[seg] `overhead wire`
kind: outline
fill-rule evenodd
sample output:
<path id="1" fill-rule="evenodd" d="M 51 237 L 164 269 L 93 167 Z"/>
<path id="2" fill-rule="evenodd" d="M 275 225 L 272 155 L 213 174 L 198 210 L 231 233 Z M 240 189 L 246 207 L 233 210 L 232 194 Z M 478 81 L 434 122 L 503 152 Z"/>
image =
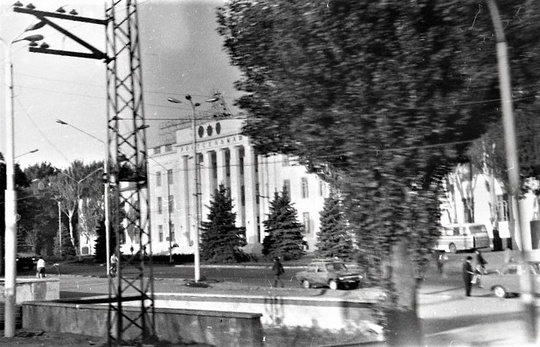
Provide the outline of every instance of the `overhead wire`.
<path id="1" fill-rule="evenodd" d="M 36 123 L 30 115 L 25 106 L 21 102 L 17 96 L 14 96 L 15 99 L 25 115 L 46 141 L 52 147 L 65 159 L 67 163 L 71 163 L 71 162 L 63 152 L 57 147 L 41 129 Z"/>

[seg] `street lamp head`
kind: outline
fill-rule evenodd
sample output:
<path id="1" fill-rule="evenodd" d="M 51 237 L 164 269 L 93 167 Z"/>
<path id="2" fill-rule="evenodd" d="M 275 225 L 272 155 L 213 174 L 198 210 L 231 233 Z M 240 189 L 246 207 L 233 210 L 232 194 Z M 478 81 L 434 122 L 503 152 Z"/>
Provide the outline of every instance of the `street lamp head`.
<path id="1" fill-rule="evenodd" d="M 220 100 L 218 97 L 216 97 L 206 100 L 207 101 L 205 102 L 212 103 L 216 102 Z"/>
<path id="2" fill-rule="evenodd" d="M 59 119 L 57 119 L 56 122 L 63 125 L 67 125 L 69 124 Z"/>
<path id="3" fill-rule="evenodd" d="M 186 100 L 191 100 L 191 98 L 192 100 L 191 95 L 187 94 L 185 97 Z"/>
<path id="4" fill-rule="evenodd" d="M 194 106 L 197 107 L 201 105 L 200 103 L 195 103 Z"/>
<path id="5" fill-rule="evenodd" d="M 41 21 L 38 22 L 31 25 L 25 29 L 25 32 L 36 30 L 41 28 L 45 26 L 47 22 Z"/>
<path id="6" fill-rule="evenodd" d="M 172 103 L 182 103 L 181 101 L 175 98 L 168 98 L 167 100 Z"/>
<path id="7" fill-rule="evenodd" d="M 24 40 L 32 42 L 30 43 L 32 44 L 36 44 L 37 41 L 40 41 L 44 39 L 44 36 L 39 34 L 34 34 L 36 35 L 31 35 L 21 38 L 12 42 L 17 42 L 24 41 Z"/>

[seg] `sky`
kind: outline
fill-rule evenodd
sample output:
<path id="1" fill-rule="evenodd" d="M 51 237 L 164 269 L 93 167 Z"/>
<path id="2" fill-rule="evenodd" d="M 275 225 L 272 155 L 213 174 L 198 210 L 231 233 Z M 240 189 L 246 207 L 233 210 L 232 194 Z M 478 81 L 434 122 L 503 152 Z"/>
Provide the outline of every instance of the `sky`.
<path id="1" fill-rule="evenodd" d="M 33 53 L 29 52 L 25 42 L 17 42 L 10 49 L 14 72 L 15 150 L 16 161 L 22 168 L 42 162 L 48 162 L 57 167 L 64 168 L 77 159 L 88 163 L 105 158 L 105 145 L 96 139 L 106 140 L 106 112 L 105 63 L 97 60 Z M 241 77 L 239 70 L 229 64 L 229 59 L 223 48 L 223 40 L 216 30 L 216 7 L 222 5 L 226 0 L 141 0 L 138 6 L 139 28 L 143 81 L 143 94 L 146 122 L 150 126 L 147 130 L 147 144 L 149 148 L 157 144 L 159 124 L 169 119 L 187 118 L 192 113 L 189 105 L 168 103 L 167 98 L 174 97 L 183 100 L 184 95 L 191 94 L 195 102 L 207 100 L 215 91 L 221 92 L 231 110 L 235 112 L 234 101 L 240 94 L 232 84 Z M 26 0 L 21 2 L 26 6 L 30 1 L 38 10 L 53 11 L 62 6 L 68 12 L 74 9 L 82 16 L 103 19 L 105 15 L 105 2 L 96 0 Z M 11 6 L 15 1 L 0 0 L 0 37 L 8 42 L 36 21 L 34 16 L 12 12 Z M 99 49 L 105 50 L 105 32 L 102 26 L 55 19 L 56 23 L 76 34 Z M 62 34 L 51 28 L 46 27 L 26 34 L 41 34 L 51 49 L 80 49 Z M 0 114 L 0 152 L 5 153 L 5 87 L 2 83 Z M 0 57 L 2 81 L 5 74 L 5 50 L 0 50 Z M 57 124 L 57 119 L 69 123 L 73 127 Z M 211 105 L 201 102 L 205 108 Z"/>

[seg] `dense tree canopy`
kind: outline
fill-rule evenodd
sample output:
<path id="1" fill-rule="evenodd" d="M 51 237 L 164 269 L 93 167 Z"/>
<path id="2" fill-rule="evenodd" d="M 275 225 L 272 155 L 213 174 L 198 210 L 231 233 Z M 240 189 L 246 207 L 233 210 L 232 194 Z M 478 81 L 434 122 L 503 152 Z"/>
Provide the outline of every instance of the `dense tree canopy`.
<path id="1" fill-rule="evenodd" d="M 406 242 L 416 258 L 417 273 L 421 273 L 429 251 L 438 234 L 437 225 L 439 221 L 438 198 L 440 178 L 450 166 L 462 159 L 468 144 L 483 134 L 489 125 L 500 118 L 496 45 L 491 17 L 484 3 L 446 0 L 415 0 L 404 2 L 400 0 L 329 0 L 267 1 L 231 0 L 218 11 L 219 31 L 225 38 L 225 48 L 233 62 L 244 74 L 235 87 L 245 93 L 238 101 L 238 105 L 249 114 L 245 130 L 261 153 L 279 152 L 298 156 L 314 170 L 333 179 L 343 194 L 346 217 L 357 230 L 361 257 L 371 278 L 382 279 L 383 261 L 392 255 L 390 250 L 396 242 Z M 534 100 L 538 87 L 540 42 L 536 37 L 540 27 L 540 3 L 528 0 L 500 0 L 499 6 L 509 47 L 515 109 L 523 109 Z M 397 297 L 394 307 L 408 306 Z"/>
<path id="2" fill-rule="evenodd" d="M 225 38 L 225 47 L 233 62 L 244 74 L 235 86 L 246 93 L 237 104 L 250 115 L 245 131 L 254 141 L 262 153 L 279 152 L 297 155 L 321 172 L 338 172 L 350 218 L 366 233 L 375 230 L 383 240 L 390 241 L 400 235 L 409 235 L 413 239 L 421 235 L 436 234 L 437 214 L 425 214 L 437 200 L 438 181 L 445 169 L 460 158 L 469 142 L 483 133 L 488 125 L 500 117 L 497 65 L 492 23 L 487 7 L 476 2 L 416 0 L 404 5 L 403 1 L 262 1 L 232 0 L 219 11 L 220 32 Z M 540 71 L 537 60 L 539 41 L 533 38 L 540 25 L 537 2 L 523 1 L 499 1 L 509 45 L 516 109 L 533 101 Z M 411 225 L 413 216 L 423 218 Z"/>

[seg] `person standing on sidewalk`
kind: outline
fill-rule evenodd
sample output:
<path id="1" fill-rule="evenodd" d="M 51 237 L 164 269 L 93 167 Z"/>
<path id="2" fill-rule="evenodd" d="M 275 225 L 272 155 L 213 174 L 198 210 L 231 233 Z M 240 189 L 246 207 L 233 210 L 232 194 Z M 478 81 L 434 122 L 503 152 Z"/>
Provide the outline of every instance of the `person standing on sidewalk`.
<path id="1" fill-rule="evenodd" d="M 474 274 L 471 262 L 473 257 L 469 256 L 468 255 L 466 259 L 463 263 L 462 269 L 462 273 L 463 279 L 465 283 L 465 293 L 467 297 L 471 296 L 472 281 Z"/>
<path id="2" fill-rule="evenodd" d="M 41 256 L 40 256 L 37 262 L 36 267 L 37 272 L 36 273 L 36 277 L 39 278 L 43 278 L 47 275 L 45 275 L 45 270 L 46 264 L 44 258 Z"/>
<path id="3" fill-rule="evenodd" d="M 283 287 L 284 287 L 284 285 L 281 279 L 281 275 L 284 273 L 284 269 L 281 263 L 280 258 L 281 257 L 275 257 L 274 259 L 274 263 L 272 269 L 272 270 L 274 274 L 274 280 L 273 287 L 277 287 L 278 283 Z"/>

